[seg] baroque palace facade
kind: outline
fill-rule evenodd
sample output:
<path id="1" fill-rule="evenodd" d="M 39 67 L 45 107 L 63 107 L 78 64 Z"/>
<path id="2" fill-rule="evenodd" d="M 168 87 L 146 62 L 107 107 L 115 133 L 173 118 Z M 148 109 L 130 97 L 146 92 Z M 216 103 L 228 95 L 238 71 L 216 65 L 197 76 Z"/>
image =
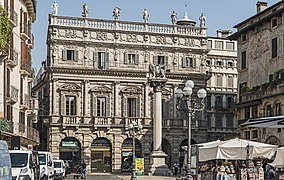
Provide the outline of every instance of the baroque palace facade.
<path id="1" fill-rule="evenodd" d="M 38 96 L 40 106 L 38 126 L 41 132 L 41 143 L 40 148 L 50 150 L 55 157 L 68 160 L 74 165 L 84 160 L 87 164 L 88 172 L 118 172 L 131 170 L 129 164 L 125 161 L 132 152 L 132 139 L 129 134 L 129 124 L 134 122 L 142 125 L 143 129 L 136 137 L 136 156 L 145 158 L 145 171 L 150 170 L 150 156 L 153 145 L 153 100 L 154 92 L 148 81 L 150 65 L 156 65 L 164 68 L 167 81 L 166 85 L 162 90 L 162 150 L 167 154 L 166 163 L 170 168 L 177 161 L 183 164 L 184 151 L 181 147 L 187 144 L 187 115 L 183 112 L 179 112 L 176 108 L 177 102 L 174 93 L 177 88 L 183 88 L 186 81 L 190 79 L 195 83 L 193 99 L 197 98 L 196 93 L 197 89 L 206 87 L 206 83 L 211 77 L 210 68 L 206 63 L 207 55 L 210 50 L 207 46 L 208 41 L 203 16 L 201 16 L 199 26 L 185 15 L 184 19 L 177 21 L 172 17 L 172 25 L 147 23 L 148 18 L 143 17 L 145 23 L 122 21 L 114 14 L 115 20 L 107 20 L 90 18 L 83 12 L 84 17 L 74 17 L 58 16 L 56 8 L 49 17 L 48 35 L 47 40 L 48 56 L 37 78 L 37 82 L 32 91 Z M 195 114 L 195 118 L 192 122 L 192 144 L 208 141 L 208 131 L 209 125 L 204 111 Z"/>
<path id="2" fill-rule="evenodd" d="M 239 74 L 238 87 L 239 88 L 238 95 L 239 101 L 237 105 L 238 113 L 238 124 L 241 125 L 241 137 L 243 138 L 279 145 L 283 145 L 284 143 L 283 122 L 284 86 L 284 36 L 283 32 L 284 28 L 284 1 L 280 1 L 268 8 L 266 2 L 257 2 L 257 14 L 236 25 L 237 32 L 231 35 L 230 39 L 234 39 L 238 41 L 238 70 Z"/>
<path id="3" fill-rule="evenodd" d="M 31 96 L 31 92 L 33 80 L 33 75 L 31 51 L 34 44 L 34 40 L 32 32 L 32 24 L 36 19 L 36 0 L 0 0 L 0 6 L 6 10 L 9 21 L 9 41 L 5 49 L 0 49 L 0 121 L 1 125 L 0 134 L 0 139 L 3 139 L 7 141 L 10 148 L 17 149 L 21 147 L 26 147 L 30 144 L 35 146 L 39 145 L 39 132 L 32 126 L 35 121 L 36 113 L 34 105 L 34 100 Z"/>

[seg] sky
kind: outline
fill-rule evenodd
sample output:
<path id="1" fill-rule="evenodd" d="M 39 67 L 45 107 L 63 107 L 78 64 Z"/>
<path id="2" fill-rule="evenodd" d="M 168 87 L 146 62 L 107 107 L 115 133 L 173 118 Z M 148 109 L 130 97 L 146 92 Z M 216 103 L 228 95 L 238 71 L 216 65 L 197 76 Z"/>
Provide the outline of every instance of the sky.
<path id="1" fill-rule="evenodd" d="M 143 10 L 146 8 L 149 13 L 149 23 L 171 24 L 170 16 L 174 9 L 177 13 L 178 19 L 182 19 L 184 15 L 185 9 L 186 9 L 189 18 L 197 22 L 199 26 L 199 16 L 203 13 L 206 17 L 207 36 L 216 37 L 216 30 L 220 29 L 236 31 L 233 26 L 256 14 L 256 6 L 257 0 L 56 0 L 59 6 L 58 13 L 59 16 L 70 16 L 81 17 L 82 9 L 82 4 L 86 3 L 89 8 L 89 18 L 106 19 L 113 19 L 112 12 L 115 6 L 121 7 L 121 15 L 119 19 L 127 21 L 143 22 L 142 15 Z M 40 68 L 41 64 L 46 58 L 46 42 L 48 22 L 48 16 L 51 12 L 51 7 L 54 1 L 55 0 L 37 0 L 37 9 L 36 20 L 33 24 L 32 29 L 35 39 L 34 49 L 32 51 L 32 55 L 33 67 L 37 70 Z M 266 0 L 269 7 L 281 0 Z M 185 8 L 185 1 L 188 7 Z"/>

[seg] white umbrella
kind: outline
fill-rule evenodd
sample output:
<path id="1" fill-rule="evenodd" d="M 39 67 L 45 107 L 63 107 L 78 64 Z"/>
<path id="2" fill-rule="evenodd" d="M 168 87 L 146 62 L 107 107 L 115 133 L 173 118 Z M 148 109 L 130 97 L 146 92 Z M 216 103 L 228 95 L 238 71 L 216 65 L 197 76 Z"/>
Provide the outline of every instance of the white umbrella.
<path id="1" fill-rule="evenodd" d="M 284 147 L 279 147 L 281 148 L 277 148 L 276 156 L 273 162 L 271 163 L 268 164 L 276 168 L 283 168 L 284 166 Z"/>

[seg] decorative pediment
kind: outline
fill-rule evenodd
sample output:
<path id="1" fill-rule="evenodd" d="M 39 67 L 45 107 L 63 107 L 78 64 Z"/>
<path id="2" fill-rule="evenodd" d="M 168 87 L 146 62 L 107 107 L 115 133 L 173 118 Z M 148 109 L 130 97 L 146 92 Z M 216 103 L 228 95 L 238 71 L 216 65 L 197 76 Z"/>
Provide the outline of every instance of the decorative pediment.
<path id="1" fill-rule="evenodd" d="M 133 86 L 128 86 L 130 87 L 126 87 L 121 90 L 122 93 L 137 94 L 142 94 L 142 90 L 140 88 Z"/>
<path id="2" fill-rule="evenodd" d="M 93 88 L 89 91 L 94 92 L 107 93 L 111 93 L 112 92 L 111 88 L 104 86 L 97 86 Z"/>
<path id="3" fill-rule="evenodd" d="M 60 89 L 58 90 L 65 91 L 81 91 L 81 87 L 75 84 L 64 84 L 58 88 Z"/>

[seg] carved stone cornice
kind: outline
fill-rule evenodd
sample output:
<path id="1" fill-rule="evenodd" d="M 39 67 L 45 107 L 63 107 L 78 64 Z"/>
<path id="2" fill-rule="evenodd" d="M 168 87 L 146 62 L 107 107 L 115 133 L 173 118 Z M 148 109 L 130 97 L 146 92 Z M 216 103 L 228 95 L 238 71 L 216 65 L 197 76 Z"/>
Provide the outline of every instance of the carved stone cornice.
<path id="1" fill-rule="evenodd" d="M 128 86 L 130 87 L 126 87 L 121 90 L 122 93 L 125 94 L 142 94 L 142 90 L 140 88 L 133 86 Z"/>
<path id="2" fill-rule="evenodd" d="M 111 88 L 104 86 L 97 86 L 93 88 L 89 91 L 94 92 L 100 92 L 101 94 L 104 93 L 111 93 L 112 92 Z"/>

